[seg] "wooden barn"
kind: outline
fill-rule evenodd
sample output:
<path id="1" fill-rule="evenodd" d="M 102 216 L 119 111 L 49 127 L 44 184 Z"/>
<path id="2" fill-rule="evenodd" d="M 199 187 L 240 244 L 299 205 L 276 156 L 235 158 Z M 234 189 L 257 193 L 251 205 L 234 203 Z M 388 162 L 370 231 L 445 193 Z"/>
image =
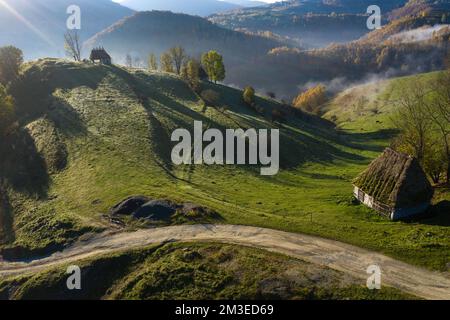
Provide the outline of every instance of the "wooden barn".
<path id="1" fill-rule="evenodd" d="M 94 48 L 91 52 L 90 56 L 90 60 L 94 63 L 99 63 L 107 65 L 111 65 L 112 61 L 111 57 L 102 46 L 98 48 Z"/>
<path id="2" fill-rule="evenodd" d="M 411 218 L 426 211 L 429 207 L 433 196 L 433 189 L 417 159 L 405 154 L 397 152 L 390 148 L 384 151 L 382 155 L 371 163 L 366 171 L 359 175 L 354 181 L 354 195 L 360 202 L 393 220 L 398 220 Z"/>

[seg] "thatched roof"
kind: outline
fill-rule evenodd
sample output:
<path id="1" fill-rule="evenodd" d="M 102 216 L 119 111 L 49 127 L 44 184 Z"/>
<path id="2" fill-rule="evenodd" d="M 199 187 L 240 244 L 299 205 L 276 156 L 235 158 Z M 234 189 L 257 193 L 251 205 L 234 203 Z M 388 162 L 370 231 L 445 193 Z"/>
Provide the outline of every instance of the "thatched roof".
<path id="1" fill-rule="evenodd" d="M 433 190 L 428 180 L 417 159 L 402 153 L 397 152 L 389 148 L 384 151 L 382 155 L 371 163 L 366 171 L 361 174 L 355 179 L 354 184 L 367 194 L 373 197 L 377 201 L 395 208 L 410 208 L 425 203 L 429 203 L 433 195 Z"/>
<path id="2" fill-rule="evenodd" d="M 111 60 L 111 58 L 109 54 L 107 53 L 105 49 L 101 47 L 102 48 L 94 48 L 91 52 L 90 59 L 93 60 Z"/>

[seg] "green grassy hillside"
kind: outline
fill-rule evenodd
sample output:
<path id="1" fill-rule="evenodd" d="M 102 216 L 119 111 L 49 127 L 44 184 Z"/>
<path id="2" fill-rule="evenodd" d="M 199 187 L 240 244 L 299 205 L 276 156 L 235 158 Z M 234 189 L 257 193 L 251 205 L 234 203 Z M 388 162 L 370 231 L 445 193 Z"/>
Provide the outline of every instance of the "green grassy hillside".
<path id="1" fill-rule="evenodd" d="M 193 57 L 200 57 L 203 53 L 213 49 L 221 53 L 224 57 L 224 62 L 231 73 L 231 68 L 235 69 L 257 57 L 264 55 L 270 50 L 276 47 L 287 45 L 287 42 L 279 38 L 254 35 L 223 28 L 201 17 L 175 13 L 168 11 L 146 11 L 137 13 L 119 21 L 87 40 L 85 44 L 86 49 L 102 46 L 106 47 L 116 63 L 124 61 L 127 54 L 137 57 L 146 62 L 150 51 L 158 56 L 175 46 L 181 46 L 186 49 L 186 53 Z"/>
<path id="2" fill-rule="evenodd" d="M 88 232 L 95 232 L 113 227 L 105 215 L 113 205 L 132 194 L 183 202 L 193 202 L 216 211 L 220 216 L 219 223 L 254 225 L 323 236 L 383 252 L 394 257 L 435 269 L 446 270 L 450 251 L 450 232 L 447 220 L 436 217 L 413 223 L 390 222 L 352 201 L 352 181 L 382 150 L 387 141 L 376 129 L 363 132 L 337 132 L 322 121 L 313 117 L 293 118 L 281 125 L 269 121 L 271 109 L 281 107 L 276 101 L 258 98 L 257 103 L 266 110 L 263 116 L 244 106 L 241 98 L 242 92 L 225 86 L 202 83 L 203 88 L 217 91 L 221 95 L 216 107 L 209 107 L 179 78 L 167 74 L 130 71 L 117 67 L 77 64 L 54 60 L 43 60 L 26 65 L 20 81 L 10 90 L 15 94 L 22 130 L 3 141 L 0 173 L 5 197 L 0 211 L 3 217 L 2 240 L 4 246 L 15 248 L 23 254 L 44 252 L 61 248 Z M 273 177 L 259 176 L 259 167 L 207 166 L 173 166 L 170 160 L 172 130 L 180 127 L 193 128 L 193 120 L 202 120 L 205 126 L 223 128 L 255 128 L 280 127 L 281 172 Z M 133 222 L 128 227 L 137 227 Z"/>

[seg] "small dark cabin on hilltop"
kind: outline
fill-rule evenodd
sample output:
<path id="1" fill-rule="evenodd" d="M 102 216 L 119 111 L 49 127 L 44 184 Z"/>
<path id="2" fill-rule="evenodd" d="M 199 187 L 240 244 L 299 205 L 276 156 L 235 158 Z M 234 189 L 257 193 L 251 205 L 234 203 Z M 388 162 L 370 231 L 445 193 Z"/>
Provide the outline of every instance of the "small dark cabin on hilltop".
<path id="1" fill-rule="evenodd" d="M 111 57 L 102 46 L 98 48 L 94 48 L 91 52 L 90 56 L 90 60 L 94 63 L 99 63 L 107 65 L 111 65 L 112 61 Z"/>
<path id="2" fill-rule="evenodd" d="M 375 160 L 369 165 L 368 169 L 358 176 L 354 182 L 354 195 L 360 202 L 386 216 L 393 220 L 408 219 L 424 212 L 429 208 L 433 194 L 433 189 L 426 175 L 422 169 L 417 159 L 408 155 L 398 152 L 388 147 L 380 157 Z"/>

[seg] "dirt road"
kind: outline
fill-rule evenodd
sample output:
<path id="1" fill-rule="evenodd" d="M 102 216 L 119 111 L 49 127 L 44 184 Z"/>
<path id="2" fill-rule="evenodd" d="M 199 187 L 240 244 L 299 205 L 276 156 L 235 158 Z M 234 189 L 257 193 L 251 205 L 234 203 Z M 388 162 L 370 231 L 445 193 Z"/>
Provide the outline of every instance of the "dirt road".
<path id="1" fill-rule="evenodd" d="M 382 285 L 395 287 L 404 291 L 426 299 L 443 299 L 450 300 L 450 275 L 418 268 L 377 253 L 346 244 L 322 238 L 255 227 L 226 225 L 183 225 L 154 229 L 148 229 L 125 233 L 108 233 L 97 235 L 79 242 L 64 251 L 45 258 L 29 262 L 0 262 L 0 277 L 10 275 L 34 272 L 64 263 L 71 263 L 77 260 L 105 253 L 145 246 L 150 244 L 168 241 L 188 242 L 195 241 L 210 241 L 244 245 L 284 254 L 289 256 L 344 272 L 361 279 L 361 283 L 365 284 L 368 277 L 366 270 L 371 265 L 378 265 L 382 271 Z"/>

